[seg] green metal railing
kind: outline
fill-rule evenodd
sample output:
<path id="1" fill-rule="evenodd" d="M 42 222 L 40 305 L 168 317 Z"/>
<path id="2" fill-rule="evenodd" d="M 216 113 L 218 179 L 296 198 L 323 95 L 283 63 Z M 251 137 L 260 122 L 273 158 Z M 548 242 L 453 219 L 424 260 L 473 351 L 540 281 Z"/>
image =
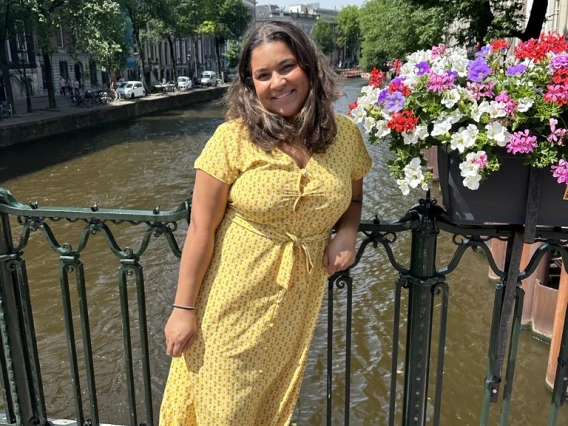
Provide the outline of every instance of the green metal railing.
<path id="1" fill-rule="evenodd" d="M 6 425 L 49 425 L 43 386 L 26 265 L 22 257 L 32 232 L 41 231 L 50 248 L 59 255 L 59 274 L 67 341 L 68 359 L 74 394 L 75 417 L 79 425 L 97 425 L 101 423 L 97 393 L 97 376 L 94 366 L 85 272 L 81 257 L 92 235 L 101 233 L 110 250 L 119 261 L 118 278 L 125 360 L 125 371 L 130 425 L 154 425 L 153 409 L 144 276 L 140 258 L 146 251 L 153 236 L 164 236 L 172 252 L 179 258 L 181 253 L 174 234 L 180 221 L 189 220 L 190 204 L 188 199 L 173 211 L 105 210 L 95 205 L 86 209 L 40 207 L 35 203 L 24 205 L 16 201 L 8 191 L 0 188 L 0 385 L 6 413 Z M 524 270 L 520 270 L 521 249 L 527 233 L 523 227 L 508 225 L 459 226 L 452 223 L 444 211 L 427 197 L 395 222 L 364 221 L 359 228 L 363 238 L 357 254 L 357 264 L 367 248 L 381 246 L 399 277 L 394 290 L 395 295 L 389 417 L 389 425 L 395 425 L 398 354 L 401 328 L 406 330 L 402 426 L 423 426 L 428 422 L 439 426 L 442 400 L 442 386 L 449 293 L 446 276 L 455 270 L 467 249 L 481 250 L 487 255 L 489 266 L 502 281 L 496 286 L 492 324 L 488 332 L 489 346 L 488 363 L 480 425 L 488 425 L 490 406 L 498 400 L 500 385 L 504 383 L 499 425 L 507 425 L 513 386 L 524 292 L 519 281 L 531 275 L 547 252 L 556 252 L 568 266 L 568 229 L 535 227 L 529 230 L 532 240 L 542 242 Z M 344 425 L 350 424 L 350 410 L 352 279 L 346 270 L 329 278 L 328 317 L 327 424 L 332 422 L 332 390 L 334 385 L 333 356 L 333 295 L 335 288 L 346 290 L 347 298 Z M 568 317 L 565 323 L 547 426 L 556 426 L 560 407 L 566 399 L 568 383 Z M 76 284 L 87 388 L 88 404 L 84 401 L 75 335 L 71 295 L 72 286 Z M 141 242 L 137 249 L 119 246 L 111 228 L 112 224 L 128 224 L 141 227 Z M 60 220 L 84 223 L 77 246 L 57 240 L 51 224 Z M 135 358 L 127 283 L 135 282 L 141 354 Z M 452 234 L 456 249 L 450 262 L 442 268 L 436 265 L 437 243 L 441 231 Z M 398 262 L 391 246 L 402 232 L 411 232 L 410 262 L 408 268 Z M 504 270 L 499 270 L 487 244 L 492 238 L 508 241 L 508 251 Z M 440 309 L 437 354 L 432 355 L 433 321 L 435 309 Z M 136 393 L 134 364 L 142 364 L 143 397 Z M 435 386 L 432 420 L 427 419 L 428 387 L 432 379 Z M 14 244 L 10 218 L 18 220 L 19 240 Z M 404 290 L 408 292 L 408 312 L 403 312 L 401 301 Z M 141 400 L 146 412 L 141 416 L 136 409 Z M 404 315 L 407 321 L 403 328 Z"/>

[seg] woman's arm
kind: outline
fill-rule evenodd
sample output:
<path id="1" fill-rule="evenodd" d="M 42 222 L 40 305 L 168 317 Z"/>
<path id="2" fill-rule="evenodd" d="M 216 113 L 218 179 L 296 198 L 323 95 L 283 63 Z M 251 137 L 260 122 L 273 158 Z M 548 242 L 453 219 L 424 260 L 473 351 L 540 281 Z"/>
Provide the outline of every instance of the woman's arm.
<path id="1" fill-rule="evenodd" d="M 195 306 L 202 281 L 211 261 L 215 240 L 215 233 L 225 213 L 230 185 L 220 181 L 201 170 L 197 170 L 192 202 L 190 225 L 187 234 L 181 258 L 178 283 L 175 299 L 175 304 L 186 306 Z M 195 312 L 181 309 L 174 308 L 165 327 L 166 347 L 167 354 L 174 357 L 179 356 L 189 349 L 196 337 L 197 331 Z"/>
<path id="2" fill-rule="evenodd" d="M 352 181 L 352 199 L 348 208 L 340 218 L 335 227 L 336 234 L 324 252 L 323 263 L 329 275 L 331 275 L 338 271 L 346 269 L 354 263 L 356 258 L 356 251 L 355 247 L 356 243 L 358 230 L 361 219 L 363 192 L 363 179 Z"/>

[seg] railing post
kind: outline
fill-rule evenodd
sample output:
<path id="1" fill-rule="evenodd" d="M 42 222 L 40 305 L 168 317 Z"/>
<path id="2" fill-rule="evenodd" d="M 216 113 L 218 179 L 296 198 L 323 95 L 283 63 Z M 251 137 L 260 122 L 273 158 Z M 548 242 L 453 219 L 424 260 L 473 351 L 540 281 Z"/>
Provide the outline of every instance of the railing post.
<path id="1" fill-rule="evenodd" d="M 403 415 L 403 426 L 422 426 L 426 424 L 427 397 L 432 329 L 432 317 L 434 301 L 433 288 L 439 280 L 436 276 L 436 258 L 438 231 L 434 217 L 435 208 L 428 196 L 415 210 L 421 216 L 422 222 L 420 227 L 412 230 L 412 237 L 409 276 L 406 277 L 409 289 L 408 315 Z"/>
<path id="2" fill-rule="evenodd" d="M 15 267 L 14 261 L 22 260 L 19 253 L 13 253 L 13 244 L 8 214 L 0 213 L 0 313 L 6 328 L 2 330 L 2 346 L 3 358 L 0 362 L 2 369 L 2 373 L 6 372 L 8 376 L 3 376 L 4 394 L 11 403 L 7 408 L 8 421 L 15 422 L 18 426 L 25 425 L 37 424 L 37 403 L 34 395 L 33 376 L 29 350 L 26 341 L 25 323 L 23 318 L 21 297 L 17 271 Z"/>

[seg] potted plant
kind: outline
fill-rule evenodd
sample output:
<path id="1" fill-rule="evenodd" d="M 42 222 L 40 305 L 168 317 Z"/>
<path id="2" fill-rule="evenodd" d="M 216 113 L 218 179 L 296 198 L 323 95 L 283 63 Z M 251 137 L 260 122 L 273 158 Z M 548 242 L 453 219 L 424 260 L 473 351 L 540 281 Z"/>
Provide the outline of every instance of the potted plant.
<path id="1" fill-rule="evenodd" d="M 568 201 L 564 200 L 568 177 L 568 45 L 563 34 L 549 33 L 519 44 L 512 50 L 505 39 L 495 40 L 477 51 L 474 58 L 469 58 L 465 49 L 441 44 L 429 50 L 415 52 L 408 56 L 398 75 L 387 84 L 383 84 L 381 74 L 374 69 L 368 86 L 363 87 L 357 101 L 350 106 L 350 113 L 357 122 L 362 123 L 371 143 L 385 140 L 395 155 L 389 162 L 390 171 L 405 196 L 415 187 L 429 188 L 432 173 L 424 170 L 425 161 L 421 150 L 438 146 L 440 179 L 444 204 L 453 219 L 458 221 L 523 223 L 530 167 L 547 169 L 543 176 L 538 224 L 568 226 Z"/>

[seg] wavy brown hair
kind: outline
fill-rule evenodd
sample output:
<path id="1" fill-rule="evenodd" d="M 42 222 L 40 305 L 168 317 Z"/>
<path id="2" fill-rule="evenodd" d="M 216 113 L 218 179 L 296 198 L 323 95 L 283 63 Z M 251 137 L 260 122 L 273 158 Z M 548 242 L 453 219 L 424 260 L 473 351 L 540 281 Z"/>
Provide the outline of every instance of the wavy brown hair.
<path id="1" fill-rule="evenodd" d="M 289 22 L 268 21 L 257 28 L 250 34 L 241 54 L 239 65 L 239 77 L 233 82 L 225 96 L 224 100 L 228 107 L 226 119 L 242 119 L 243 125 L 248 129 L 252 141 L 263 149 L 268 151 L 283 143 L 289 142 L 298 137 L 311 152 L 324 152 L 333 141 L 337 132 L 333 103 L 342 95 L 337 76 L 329 65 L 327 59 L 302 29 Z M 277 41 L 285 43 L 294 55 L 300 67 L 307 75 L 310 89 L 304 104 L 300 111 L 293 118 L 286 118 L 265 109 L 260 102 L 256 93 L 252 77 L 251 58 L 254 49 L 264 44 Z"/>

